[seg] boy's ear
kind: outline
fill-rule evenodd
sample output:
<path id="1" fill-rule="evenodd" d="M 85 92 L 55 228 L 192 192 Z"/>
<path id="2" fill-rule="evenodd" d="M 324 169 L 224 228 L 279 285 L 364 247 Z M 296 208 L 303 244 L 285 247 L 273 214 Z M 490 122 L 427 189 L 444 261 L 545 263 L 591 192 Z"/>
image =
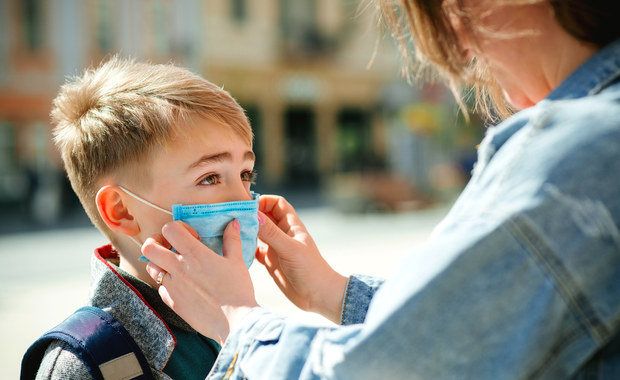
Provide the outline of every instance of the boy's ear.
<path id="1" fill-rule="evenodd" d="M 130 236 L 134 236 L 140 232 L 139 225 L 133 216 L 129 211 L 125 202 L 125 194 L 118 186 L 107 185 L 98 190 L 96 197 L 96 203 L 99 214 L 108 227 L 113 231 L 121 233 Z"/>

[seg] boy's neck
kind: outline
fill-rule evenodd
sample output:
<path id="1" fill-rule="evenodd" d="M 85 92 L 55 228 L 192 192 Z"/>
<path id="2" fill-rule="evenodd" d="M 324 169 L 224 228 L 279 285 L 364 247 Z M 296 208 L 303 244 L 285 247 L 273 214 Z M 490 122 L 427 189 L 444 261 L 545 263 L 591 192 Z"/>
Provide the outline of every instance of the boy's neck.
<path id="1" fill-rule="evenodd" d="M 137 247 L 133 242 L 130 242 L 131 245 L 124 244 L 120 244 L 116 246 L 117 251 L 119 255 L 119 262 L 118 267 L 124 271 L 148 284 L 157 290 L 158 286 L 150 276 L 146 270 L 146 263 L 138 260 L 141 254 Z"/>

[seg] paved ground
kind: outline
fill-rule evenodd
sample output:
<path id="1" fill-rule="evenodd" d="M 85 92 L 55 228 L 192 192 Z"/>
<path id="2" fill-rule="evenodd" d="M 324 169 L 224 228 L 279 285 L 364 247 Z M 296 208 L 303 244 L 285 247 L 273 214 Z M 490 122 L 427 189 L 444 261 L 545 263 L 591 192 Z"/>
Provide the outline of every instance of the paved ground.
<path id="1" fill-rule="evenodd" d="M 75 228 L 68 229 L 0 235 L 0 267 L 4 270 L 0 279 L 0 341 L 5 342 L 0 349 L 0 378 L 13 379 L 19 378 L 19 368 L 21 357 L 28 345 L 42 333 L 60 321 L 82 304 L 87 295 L 90 254 L 94 248 L 105 243 L 104 237 L 93 228 Z M 360 273 L 389 276 L 401 256 L 406 252 L 423 243 L 433 227 L 447 213 L 447 207 L 440 206 L 428 210 L 398 214 L 342 215 L 326 207 L 303 209 L 299 213 L 329 263 L 343 274 Z M 312 323 L 330 324 L 321 317 L 299 311 L 284 298 L 261 266 L 257 264 L 250 269 L 253 278 L 259 303 L 272 310 Z"/>

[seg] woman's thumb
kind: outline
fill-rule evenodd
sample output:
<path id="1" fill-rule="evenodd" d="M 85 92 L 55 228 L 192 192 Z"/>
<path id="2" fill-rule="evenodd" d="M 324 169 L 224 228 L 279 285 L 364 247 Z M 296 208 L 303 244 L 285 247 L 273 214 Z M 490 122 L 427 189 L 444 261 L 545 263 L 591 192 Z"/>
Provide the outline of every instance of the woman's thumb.
<path id="1" fill-rule="evenodd" d="M 235 257 L 243 258 L 242 252 L 242 248 L 240 234 L 240 225 L 238 220 L 234 218 L 227 226 L 224 231 L 223 238 L 223 257 Z"/>

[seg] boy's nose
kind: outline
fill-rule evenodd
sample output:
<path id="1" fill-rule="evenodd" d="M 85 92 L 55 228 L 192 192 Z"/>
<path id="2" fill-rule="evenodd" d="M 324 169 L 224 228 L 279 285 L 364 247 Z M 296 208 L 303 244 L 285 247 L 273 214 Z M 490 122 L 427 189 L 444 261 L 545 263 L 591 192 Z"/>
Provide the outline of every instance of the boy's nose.
<path id="1" fill-rule="evenodd" d="M 228 194 L 228 201 L 243 201 L 252 200 L 252 196 L 246 188 L 245 182 L 241 181 L 239 183 L 235 183 L 229 191 Z"/>

